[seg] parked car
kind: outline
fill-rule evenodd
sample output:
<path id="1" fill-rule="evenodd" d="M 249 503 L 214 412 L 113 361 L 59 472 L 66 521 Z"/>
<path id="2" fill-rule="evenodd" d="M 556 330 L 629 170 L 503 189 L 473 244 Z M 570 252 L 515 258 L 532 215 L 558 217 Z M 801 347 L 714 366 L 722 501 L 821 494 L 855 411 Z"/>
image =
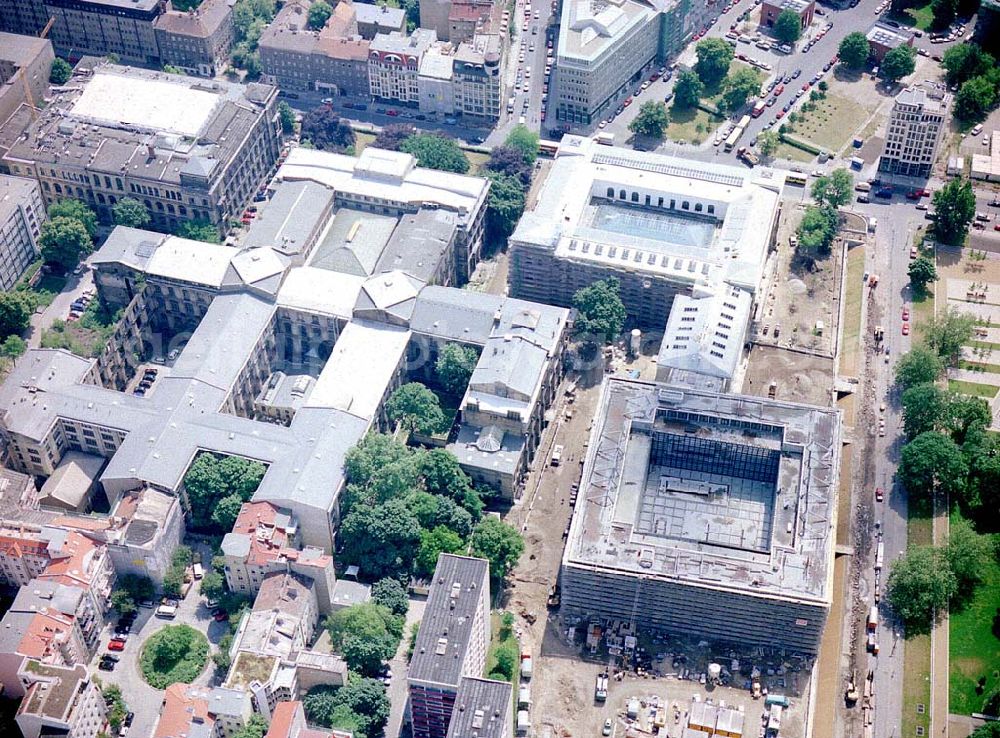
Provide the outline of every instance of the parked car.
<path id="1" fill-rule="evenodd" d="M 113 639 L 109 641 L 107 649 L 110 651 L 123 651 L 125 647 L 126 643 L 124 640 L 118 639 Z"/>

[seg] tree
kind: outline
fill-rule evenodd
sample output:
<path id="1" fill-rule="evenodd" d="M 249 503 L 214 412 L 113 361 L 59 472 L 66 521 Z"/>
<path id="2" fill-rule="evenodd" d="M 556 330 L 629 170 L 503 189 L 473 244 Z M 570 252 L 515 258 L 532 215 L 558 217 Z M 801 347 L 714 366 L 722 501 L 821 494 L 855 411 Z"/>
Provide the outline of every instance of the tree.
<path id="1" fill-rule="evenodd" d="M 48 211 L 49 218 L 66 217 L 77 220 L 84 226 L 91 238 L 97 234 L 98 226 L 98 220 L 95 212 L 83 202 L 77 199 L 62 199 L 49 206 Z"/>
<path id="2" fill-rule="evenodd" d="M 420 133 L 411 136 L 402 143 L 399 150 L 415 156 L 419 166 L 438 170 L 463 174 L 469 170 L 469 161 L 455 140 L 443 135 L 424 133 Z"/>
<path id="3" fill-rule="evenodd" d="M 305 710 L 308 721 L 326 727 L 339 727 L 343 729 L 352 729 L 352 724 L 345 725 L 338 722 L 346 719 L 353 724 L 353 732 L 356 738 L 376 738 L 381 735 L 389 716 L 390 703 L 384 687 L 381 682 L 375 679 L 351 676 L 347 684 L 339 688 L 324 685 L 312 688 L 303 700 Z"/>
<path id="4" fill-rule="evenodd" d="M 666 106 L 658 100 L 649 100 L 642 104 L 638 114 L 628 125 L 628 129 L 637 135 L 653 138 L 662 138 L 669 123 L 669 117 Z"/>
<path id="5" fill-rule="evenodd" d="M 802 31 L 801 20 L 797 13 L 789 9 L 784 9 L 778 14 L 773 27 L 773 33 L 776 38 L 783 43 L 788 44 L 793 44 L 800 39 Z"/>
<path id="6" fill-rule="evenodd" d="M 605 280 L 599 280 L 577 291 L 573 298 L 573 305 L 578 311 L 576 326 L 581 333 L 599 335 L 608 344 L 622 331 L 628 314 L 620 296 L 620 284 L 617 278 L 611 277 Z"/>
<path id="7" fill-rule="evenodd" d="M 392 123 L 384 126 L 371 145 L 377 148 L 392 151 L 398 151 L 405 140 L 416 133 L 416 130 L 412 124 L 406 123 Z"/>
<path id="8" fill-rule="evenodd" d="M 945 428 L 950 434 L 955 443 L 963 447 L 963 456 L 966 441 L 972 435 L 979 435 L 988 428 L 992 421 L 992 412 L 989 404 L 984 398 L 957 394 L 951 394 L 944 423 Z"/>
<path id="9" fill-rule="evenodd" d="M 144 228 L 150 221 L 150 215 L 146 208 L 141 202 L 136 199 L 126 197 L 118 201 L 112 208 L 112 213 L 115 224 L 136 228 Z"/>
<path id="10" fill-rule="evenodd" d="M 234 733 L 232 738 L 262 738 L 268 731 L 269 726 L 267 721 L 260 713 L 253 713 L 247 721 L 245 725 Z"/>
<path id="11" fill-rule="evenodd" d="M 280 100 L 278 104 L 279 119 L 283 133 L 287 135 L 293 133 L 295 128 L 295 113 L 286 101 Z"/>
<path id="12" fill-rule="evenodd" d="M 27 351 L 27 344 L 20 336 L 14 335 L 8 335 L 0 345 L 0 356 L 14 360 L 21 357 Z"/>
<path id="13" fill-rule="evenodd" d="M 936 489 L 946 494 L 961 496 L 968 468 L 959 448 L 950 437 L 937 431 L 928 431 L 917 436 L 903 447 L 898 468 L 898 475 L 910 494 L 917 498 L 929 499 Z"/>
<path id="14" fill-rule="evenodd" d="M 184 488 L 192 511 L 192 522 L 195 527 L 212 527 L 213 522 L 224 531 L 231 528 L 242 503 L 249 500 L 258 487 L 266 469 L 260 462 L 235 456 L 225 457 L 203 451 L 195 458 L 184 477 Z"/>
<path id="15" fill-rule="evenodd" d="M 391 578 L 382 578 L 374 583 L 371 590 L 371 601 L 375 604 L 384 607 L 395 616 L 404 616 L 410 607 L 406 589 L 399 579 Z"/>
<path id="16" fill-rule="evenodd" d="M 136 612 L 138 608 L 132 596 L 125 589 L 114 589 L 110 596 L 110 602 L 112 607 L 121 615 L 126 615 Z"/>
<path id="17" fill-rule="evenodd" d="M 760 75 L 756 70 L 749 67 L 742 66 L 726 78 L 723 85 L 722 107 L 731 112 L 736 112 L 745 106 L 749 98 L 760 93 Z"/>
<path id="18" fill-rule="evenodd" d="M 419 457 L 419 467 L 424 488 L 429 493 L 450 498 L 458 504 L 467 509 L 477 520 L 480 516 L 483 508 L 482 501 L 476 493 L 468 476 L 461 468 L 455 455 L 446 449 L 436 448 Z"/>
<path id="19" fill-rule="evenodd" d="M 943 427 L 947 414 L 951 396 L 945 391 L 933 384 L 928 383 L 912 386 L 905 390 L 901 396 L 904 418 L 904 428 L 908 437 L 912 439 L 927 431 L 939 430 Z"/>
<path id="20" fill-rule="evenodd" d="M 446 391 L 459 396 L 465 392 L 474 369 L 478 360 L 478 354 L 474 348 L 455 343 L 447 343 L 440 351 L 435 362 L 435 371 L 438 380 Z"/>
<path id="21" fill-rule="evenodd" d="M 761 155 L 768 158 L 772 156 L 776 152 L 780 142 L 780 136 L 774 131 L 770 130 L 766 130 L 758 134 L 757 143 L 757 148 Z"/>
<path id="22" fill-rule="evenodd" d="M 330 5 L 323 0 L 318 0 L 309 7 L 307 26 L 313 30 L 320 30 L 324 28 L 333 11 Z"/>
<path id="23" fill-rule="evenodd" d="M 51 64 L 49 80 L 51 84 L 58 85 L 63 85 L 68 81 L 72 74 L 72 68 L 70 64 L 61 58 L 56 57 Z"/>
<path id="24" fill-rule="evenodd" d="M 237 494 L 230 494 L 218 500 L 211 514 L 211 520 L 217 525 L 220 530 L 226 531 L 231 530 L 238 516 L 244 502 L 243 498 Z"/>
<path id="25" fill-rule="evenodd" d="M 932 24 L 932 28 L 938 30 L 947 28 L 954 20 L 956 16 L 958 2 L 955 0 L 933 0 L 931 6 L 933 17 Z"/>
<path id="26" fill-rule="evenodd" d="M 532 167 L 525 158 L 521 150 L 510 146 L 502 145 L 493 148 L 486 164 L 486 169 L 492 172 L 500 173 L 515 177 L 525 186 L 531 183 Z"/>
<path id="27" fill-rule="evenodd" d="M 796 254 L 810 264 L 817 258 L 823 258 L 829 255 L 832 243 L 837 231 L 838 219 L 837 211 L 831 207 L 826 205 L 808 207 L 801 221 L 797 232 L 799 241 Z"/>
<path id="28" fill-rule="evenodd" d="M 225 578 L 218 572 L 214 571 L 210 571 L 204 574 L 200 584 L 200 591 L 203 596 L 210 600 L 216 600 L 224 594 L 226 590 Z"/>
<path id="29" fill-rule="evenodd" d="M 326 626 L 330 634 L 332 646 L 342 653 L 350 669 L 369 676 L 379 673 L 383 663 L 393 657 L 402 634 L 402 620 L 380 605 L 370 603 L 361 603 L 339 610 L 327 619 Z"/>
<path id="30" fill-rule="evenodd" d="M 30 324 L 30 318 L 34 310 L 35 306 L 31 293 L 21 290 L 15 290 L 7 292 L 0 292 L 0 337 L 7 338 L 16 338 L 27 329 Z M 11 350 L 17 349 L 17 344 L 11 343 Z"/>
<path id="31" fill-rule="evenodd" d="M 955 365 L 961 356 L 962 346 L 971 339 L 975 322 L 974 315 L 960 313 L 955 309 L 949 307 L 943 312 L 932 317 L 924 328 L 925 342 L 947 365 Z"/>
<path id="32" fill-rule="evenodd" d="M 827 175 L 819 177 L 814 181 L 812 189 L 812 196 L 819 202 L 832 208 L 838 208 L 850 202 L 854 183 L 853 178 L 849 171 L 843 168 L 839 168 Z"/>
<path id="33" fill-rule="evenodd" d="M 982 582 L 984 569 L 995 553 L 995 546 L 988 536 L 977 533 L 967 521 L 958 515 L 951 520 L 947 543 L 945 547 L 945 557 L 956 581 L 958 598 L 966 602 L 972 595 L 977 586 Z"/>
<path id="34" fill-rule="evenodd" d="M 322 150 L 342 153 L 355 146 L 356 138 L 354 131 L 339 116 L 330 106 L 322 105 L 305 114 L 301 126 L 301 133 L 303 138 L 308 138 L 317 149 Z"/>
<path id="35" fill-rule="evenodd" d="M 517 563 L 524 549 L 524 542 L 519 532 L 513 527 L 494 517 L 487 517 L 478 524 L 471 537 L 471 555 L 486 559 L 489 563 L 491 578 L 496 582 L 502 582 Z"/>
<path id="36" fill-rule="evenodd" d="M 694 68 L 695 73 L 705 86 L 711 88 L 716 86 L 725 78 L 734 57 L 733 49 L 723 38 L 705 38 L 698 42 L 695 48 L 697 59 Z"/>
<path id="37" fill-rule="evenodd" d="M 871 53 L 870 44 L 865 34 L 857 31 L 846 35 L 840 42 L 838 54 L 842 64 L 849 69 L 856 71 L 864 68 Z"/>
<path id="38" fill-rule="evenodd" d="M 217 227 L 209 222 L 202 220 L 188 220 L 180 223 L 177 230 L 177 235 L 182 238 L 207 242 L 210 243 L 219 243 L 220 239 Z"/>
<path id="39" fill-rule="evenodd" d="M 91 252 L 93 244 L 91 238 L 85 227 L 79 220 L 63 216 L 59 216 L 42 224 L 39 241 L 41 256 L 47 263 L 52 264 L 67 271 L 73 269 L 79 262 L 81 257 Z"/>
<path id="40" fill-rule="evenodd" d="M 513 128 L 504 141 L 504 146 L 513 148 L 521 152 L 522 156 L 529 167 L 533 165 L 538 155 L 539 147 L 539 137 L 538 133 L 532 131 L 523 125 L 519 124 Z"/>
<path id="41" fill-rule="evenodd" d="M 513 682 L 518 670 L 520 659 L 516 641 L 508 641 L 499 645 L 494 652 L 495 663 L 493 668 L 494 672 L 502 676 L 503 680 Z"/>
<path id="42" fill-rule="evenodd" d="M 910 262 L 908 269 L 908 273 L 911 285 L 916 293 L 923 294 L 926 290 L 928 283 L 938 280 L 938 274 L 934 262 L 922 255 Z"/>
<path id="43" fill-rule="evenodd" d="M 418 552 L 416 562 L 416 572 L 425 577 L 432 576 L 436 567 L 438 558 L 442 553 L 457 554 L 464 553 L 466 547 L 460 536 L 442 525 L 430 530 L 425 530 L 421 532 L 420 546 Z"/>
<path id="44" fill-rule="evenodd" d="M 944 365 L 939 356 L 933 350 L 922 344 L 918 344 L 902 356 L 896 366 L 895 371 L 896 382 L 903 390 L 921 384 L 934 382 L 944 373 Z"/>
<path id="45" fill-rule="evenodd" d="M 525 208 L 525 187 L 518 178 L 497 172 L 490 171 L 485 174 L 491 183 L 487 199 L 486 228 L 487 240 L 491 245 L 498 246 L 503 244 L 513 231 Z"/>
<path id="46" fill-rule="evenodd" d="M 682 70 L 678 75 L 674 87 L 674 91 L 675 95 L 674 104 L 681 109 L 690 109 L 697 106 L 704 92 L 705 87 L 698 75 L 694 72 L 690 70 Z"/>
<path id="47" fill-rule="evenodd" d="M 968 738 L 1000 738 L 1000 722 L 987 722 L 974 730 Z M 988 714 L 996 714 L 997 710 L 989 711 L 983 710 Z"/>
<path id="48" fill-rule="evenodd" d="M 911 547 L 906 554 L 893 562 L 887 581 L 887 598 L 891 607 L 904 623 L 908 635 L 927 633 L 937 618 L 947 610 L 949 600 L 957 592 L 957 583 L 942 549 L 931 546 Z"/>
<path id="49" fill-rule="evenodd" d="M 981 120 L 997 102 L 996 76 L 987 74 L 970 79 L 962 84 L 954 99 L 954 114 L 959 120 L 969 122 Z"/>
<path id="50" fill-rule="evenodd" d="M 976 44 L 963 43 L 951 46 L 944 52 L 941 65 L 946 71 L 946 77 L 949 85 L 961 85 L 970 79 L 986 74 L 994 65 L 994 60 Z"/>
<path id="51" fill-rule="evenodd" d="M 394 391 L 386 404 L 387 415 L 391 421 L 398 422 L 407 430 L 425 435 L 431 435 L 442 431 L 446 428 L 447 422 L 436 394 L 420 382 L 409 382 Z"/>
<path id="52" fill-rule="evenodd" d="M 344 560 L 358 565 L 364 575 L 373 578 L 408 575 L 420 545 L 420 526 L 415 516 L 409 510 L 403 500 L 395 499 L 375 506 L 355 505 L 343 520 L 339 537 L 343 544 Z"/>
<path id="53" fill-rule="evenodd" d="M 370 433 L 348 452 L 345 458 L 344 467 L 348 482 L 358 484 L 368 484 L 380 470 L 398 466 L 409 461 L 412 455 L 410 449 L 403 443 L 389 435 L 378 433 Z"/>
<path id="54" fill-rule="evenodd" d="M 915 60 L 916 54 L 913 48 L 907 45 L 901 45 L 887 52 L 880 66 L 880 74 L 889 81 L 896 82 L 900 79 L 913 73 L 915 69 Z"/>

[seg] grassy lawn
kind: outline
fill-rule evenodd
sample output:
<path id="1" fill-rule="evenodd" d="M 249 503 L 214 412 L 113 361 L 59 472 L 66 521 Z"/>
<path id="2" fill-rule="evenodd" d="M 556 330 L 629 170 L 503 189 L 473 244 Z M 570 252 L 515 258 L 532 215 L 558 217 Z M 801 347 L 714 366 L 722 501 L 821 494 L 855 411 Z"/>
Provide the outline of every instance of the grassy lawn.
<path id="1" fill-rule="evenodd" d="M 800 113 L 800 118 L 793 126 L 792 133 L 831 152 L 838 152 L 849 143 L 854 133 L 869 118 L 869 112 L 864 106 L 846 97 L 827 92 L 827 98 L 816 102 L 816 108 L 807 114 Z"/>
<path id="2" fill-rule="evenodd" d="M 994 386 L 958 380 L 949 380 L 948 384 L 949 390 L 959 393 L 987 399 L 993 399 L 998 391 L 998 387 Z"/>
<path id="3" fill-rule="evenodd" d="M 369 145 L 374 142 L 376 136 L 373 134 L 362 132 L 355 132 L 356 137 L 355 150 L 358 155 Z"/>
<path id="4" fill-rule="evenodd" d="M 485 154 L 466 150 L 465 154 L 470 163 L 470 174 L 476 174 L 481 172 L 485 166 L 486 162 L 489 160 L 489 156 Z"/>
<path id="5" fill-rule="evenodd" d="M 503 613 L 496 611 L 491 614 L 491 643 L 483 675 L 488 678 L 495 678 L 514 682 L 516 686 L 516 675 L 519 669 L 520 647 L 516 637 L 512 631 L 503 627 L 502 619 Z M 513 657 L 512 671 L 509 675 L 505 673 L 505 667 L 499 662 Z M 505 651 L 506 657 L 500 653 Z M 516 688 L 514 690 L 516 700 Z"/>
<path id="6" fill-rule="evenodd" d="M 976 348 L 981 348 L 991 350 L 1000 350 L 1000 343 L 996 343 L 984 341 L 971 341 L 967 344 L 971 347 Z"/>
<path id="7" fill-rule="evenodd" d="M 847 252 L 847 289 L 845 297 L 844 316 L 844 325 L 842 333 L 843 342 L 840 360 L 840 373 L 850 375 L 856 374 L 857 369 L 857 356 L 859 348 L 859 339 L 861 327 L 861 309 L 864 287 L 862 283 L 865 261 L 865 249 L 861 246 L 856 246 Z"/>
<path id="8" fill-rule="evenodd" d="M 666 132 L 666 138 L 675 141 L 681 141 L 690 142 L 697 145 L 709 137 L 712 133 L 724 119 L 720 117 L 715 117 L 700 109 L 678 109 L 676 105 L 670 108 L 670 123 Z"/>
<path id="9" fill-rule="evenodd" d="M 906 638 L 904 651 L 902 729 L 900 736 L 912 737 L 916 735 L 916 728 L 922 725 L 924 736 L 929 735 L 931 639 L 929 634 Z M 909 546 L 928 545 L 933 542 L 932 520 L 929 502 L 920 504 L 910 500 L 907 538 Z M 918 713 L 917 705 L 924 705 L 924 713 Z"/>
<path id="10" fill-rule="evenodd" d="M 60 319 L 53 322 L 52 327 L 44 332 L 41 339 L 41 347 L 46 348 L 63 348 L 79 356 L 88 358 L 98 356 L 104 348 L 114 331 L 120 317 L 120 313 L 111 316 L 98 300 L 93 300 L 78 320 L 74 322 L 68 322 Z"/>
<path id="11" fill-rule="evenodd" d="M 201 674 L 207 662 L 209 646 L 205 635 L 186 625 L 170 625 L 152 635 L 144 645 L 140 658 L 140 669 L 145 680 L 154 688 L 163 689 L 176 682 L 190 683 Z M 180 646 L 178 650 L 172 649 L 171 645 Z"/>
<path id="12" fill-rule="evenodd" d="M 993 623 L 1000 623 L 1000 564 L 994 556 L 983 562 L 983 583 L 977 590 L 971 602 L 961 611 L 950 615 L 949 621 L 950 645 L 949 704 L 951 712 L 965 715 L 981 711 L 985 697 L 1000 687 L 1000 631 Z M 977 681 L 985 678 L 984 688 L 977 691 Z"/>
<path id="13" fill-rule="evenodd" d="M 899 22 L 904 25 L 924 31 L 929 31 L 933 22 L 933 16 L 932 3 L 928 2 L 920 6 L 907 9 L 901 13 L 888 13 L 890 18 Z"/>
<path id="14" fill-rule="evenodd" d="M 1000 373 L 1000 365 L 961 360 L 959 363 L 959 368 L 973 371 L 996 373 Z"/>
<path id="15" fill-rule="evenodd" d="M 807 163 L 813 160 L 815 156 L 801 149 L 782 142 L 778 146 L 774 158 L 785 159 Z"/>
<path id="16" fill-rule="evenodd" d="M 925 294 L 913 297 L 912 304 L 912 318 L 911 323 L 915 330 L 930 320 L 934 313 L 934 294 L 932 290 L 928 290 Z"/>

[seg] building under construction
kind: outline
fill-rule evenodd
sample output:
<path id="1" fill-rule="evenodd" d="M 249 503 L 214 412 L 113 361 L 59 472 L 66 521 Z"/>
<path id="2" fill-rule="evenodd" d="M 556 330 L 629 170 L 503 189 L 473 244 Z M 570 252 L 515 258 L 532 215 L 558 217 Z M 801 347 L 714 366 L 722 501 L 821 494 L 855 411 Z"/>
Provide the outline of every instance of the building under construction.
<path id="1" fill-rule="evenodd" d="M 839 411 L 754 397 L 674 388 L 666 385 L 608 378 L 603 385 L 562 565 L 562 605 L 564 614 L 588 620 L 619 620 L 643 629 L 719 642 L 781 648 L 804 654 L 816 654 L 831 601 L 840 446 Z"/>

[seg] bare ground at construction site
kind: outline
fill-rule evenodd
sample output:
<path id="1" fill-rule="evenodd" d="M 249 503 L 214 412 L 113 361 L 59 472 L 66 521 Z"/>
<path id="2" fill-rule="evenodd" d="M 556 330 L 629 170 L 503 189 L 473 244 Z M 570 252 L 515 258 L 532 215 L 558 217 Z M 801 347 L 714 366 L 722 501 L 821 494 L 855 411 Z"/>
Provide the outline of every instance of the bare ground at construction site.
<path id="1" fill-rule="evenodd" d="M 787 349 L 768 346 L 754 345 L 751 351 L 742 391 L 746 394 L 767 397 L 771 382 L 775 382 L 775 399 L 825 406 L 830 405 L 830 389 L 834 380 L 833 360 Z"/>

